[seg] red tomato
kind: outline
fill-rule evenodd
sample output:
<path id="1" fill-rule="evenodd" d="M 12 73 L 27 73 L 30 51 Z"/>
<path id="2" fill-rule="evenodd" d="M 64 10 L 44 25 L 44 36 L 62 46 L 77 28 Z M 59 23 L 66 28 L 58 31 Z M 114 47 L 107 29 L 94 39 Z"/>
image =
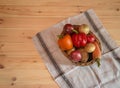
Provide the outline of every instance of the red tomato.
<path id="1" fill-rule="evenodd" d="M 72 41 L 74 46 L 78 48 L 83 47 L 85 46 L 87 42 L 87 38 L 85 33 L 80 33 L 78 34 L 73 34 L 72 37 Z"/>
<path id="2" fill-rule="evenodd" d="M 87 42 L 90 43 L 94 42 L 95 40 L 95 39 L 94 35 L 90 34 L 88 35 L 87 36 Z"/>

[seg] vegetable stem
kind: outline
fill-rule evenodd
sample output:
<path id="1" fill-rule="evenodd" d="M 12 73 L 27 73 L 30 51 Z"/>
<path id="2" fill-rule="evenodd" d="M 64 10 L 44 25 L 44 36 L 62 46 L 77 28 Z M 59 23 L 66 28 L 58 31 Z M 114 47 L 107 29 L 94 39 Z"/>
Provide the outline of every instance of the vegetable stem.
<path id="1" fill-rule="evenodd" d="M 64 35 L 57 35 L 57 36 L 59 39 L 64 37 L 62 36 Z"/>
<path id="2" fill-rule="evenodd" d="M 96 62 L 97 62 L 98 67 L 100 67 L 101 63 L 100 64 L 100 59 L 98 58 Z"/>
<path id="3" fill-rule="evenodd" d="M 76 33 L 77 35 L 78 33 L 78 31 L 74 29 L 72 31 Z"/>

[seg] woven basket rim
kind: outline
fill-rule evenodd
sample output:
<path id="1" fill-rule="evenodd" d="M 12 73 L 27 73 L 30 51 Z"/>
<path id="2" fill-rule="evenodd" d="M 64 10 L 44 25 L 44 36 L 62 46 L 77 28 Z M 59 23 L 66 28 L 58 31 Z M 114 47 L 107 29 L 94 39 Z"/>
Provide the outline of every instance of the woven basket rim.
<path id="1" fill-rule="evenodd" d="M 91 65 L 96 62 L 99 58 L 95 59 L 90 60 L 92 61 L 86 62 L 73 62 L 71 59 L 72 63 L 73 63 L 79 66 L 86 66 Z M 90 31 L 91 32 L 89 33 L 94 35 L 96 40 L 95 40 L 98 44 L 100 48 L 100 49 L 102 53 L 102 48 L 101 44 L 99 40 L 94 33 Z M 65 56 L 70 60 L 67 54 L 68 53 L 66 53 L 63 51 L 62 51 Z M 75 26 L 81 26 L 79 25 L 72 25 Z M 61 35 L 63 33 L 62 31 Z"/>

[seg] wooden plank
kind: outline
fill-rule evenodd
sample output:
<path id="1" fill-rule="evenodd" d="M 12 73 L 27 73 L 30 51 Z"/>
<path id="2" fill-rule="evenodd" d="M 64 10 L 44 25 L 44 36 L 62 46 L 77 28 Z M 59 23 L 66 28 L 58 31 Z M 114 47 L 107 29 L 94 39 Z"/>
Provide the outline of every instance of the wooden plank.
<path id="1" fill-rule="evenodd" d="M 20 6 L 12 5 L 0 5 L 0 16 L 11 16 L 13 17 L 18 16 L 22 17 L 26 16 L 28 17 L 32 16 L 37 17 L 42 17 L 40 16 L 45 17 L 66 17 L 79 14 L 80 13 L 87 10 L 88 8 L 89 10 L 89 6 L 90 7 L 93 5 L 87 6 L 78 5 L 74 6 L 50 6 L 44 5 L 46 6 L 30 6 L 18 5 Z M 98 14 L 99 16 L 99 14 L 103 16 L 119 16 L 120 12 L 119 10 L 118 12 L 119 8 L 119 4 L 114 6 L 114 2 L 112 6 L 114 7 L 109 8 L 111 7 L 107 7 L 107 5 L 105 5 L 101 7 L 101 5 L 97 6 L 94 6 L 93 8 Z M 99 9 L 100 8 L 102 9 Z"/>
<path id="2" fill-rule="evenodd" d="M 34 28 L 35 30 L 38 29 L 36 30 L 40 29 L 38 30 L 43 30 L 43 28 L 47 28 L 65 19 L 66 18 L 49 18 L 35 17 L 1 17 L 0 20 L 1 18 L 0 24 L 0 28 Z M 116 19 L 120 19 L 120 16 L 99 16 L 99 17 L 105 26 L 108 27 L 110 26 L 110 30 L 111 29 L 115 28 L 113 27 L 120 28 L 119 22 L 120 21 Z"/>
<path id="3" fill-rule="evenodd" d="M 103 0 L 105 1 L 101 0 L 97 1 L 99 0 L 85 0 L 87 1 L 81 0 L 66 0 L 62 1 L 58 0 L 33 0 L 35 1 L 31 0 L 1 0 L 0 5 L 57 5 L 55 6 L 60 5 L 66 6 L 71 5 L 69 6 L 74 5 L 76 5 L 89 6 L 89 5 L 96 6 L 96 4 L 101 5 L 101 6 L 108 5 L 108 4 L 111 5 L 110 8 L 113 4 L 114 3 L 119 4 L 120 2 L 119 0 L 113 0 L 115 1 L 111 0 L 112 1 L 108 0 Z"/>
<path id="4" fill-rule="evenodd" d="M 1 18 L 2 22 L 1 20 L 0 28 L 29 28 L 27 27 L 32 28 L 39 28 L 43 26 L 49 26 L 55 24 L 55 22 L 59 22 L 60 19 L 58 18 L 45 18 L 47 19 L 43 18 L 39 17 L 41 18 L 36 18 L 32 17 L 34 18 L 28 17 L 4 17 L 6 18 Z"/>
<path id="5" fill-rule="evenodd" d="M 0 5 L 60 5 L 58 4 L 65 5 L 73 5 L 79 2 L 77 1 L 79 0 L 73 0 L 75 1 L 71 0 L 72 1 L 66 0 L 62 1 L 58 0 L 34 0 L 36 1 L 30 0 L 16 0 L 18 1 L 14 0 L 1 0 Z"/>

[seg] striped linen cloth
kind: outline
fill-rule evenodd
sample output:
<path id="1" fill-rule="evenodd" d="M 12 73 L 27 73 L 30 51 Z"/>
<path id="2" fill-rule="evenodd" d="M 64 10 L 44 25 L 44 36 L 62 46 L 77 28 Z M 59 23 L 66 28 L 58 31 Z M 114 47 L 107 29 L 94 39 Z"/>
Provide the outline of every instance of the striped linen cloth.
<path id="1" fill-rule="evenodd" d="M 50 73 L 54 79 L 58 84 L 60 88 L 120 88 L 120 49 L 113 40 L 108 33 L 96 15 L 93 10 L 90 9 L 83 13 L 79 15 L 71 17 L 49 28 L 44 31 L 37 33 L 33 38 L 34 43 L 40 55 L 48 69 Z M 63 27 L 66 23 L 70 23 L 74 25 L 86 24 L 89 25 L 89 26 L 91 30 L 99 39 L 102 45 L 102 49 L 101 66 L 98 68 L 96 63 L 90 66 L 77 66 L 70 61 L 66 56 L 64 56 L 59 47 L 57 43 L 58 37 L 57 39 L 57 35 L 61 33 L 63 29 Z"/>

